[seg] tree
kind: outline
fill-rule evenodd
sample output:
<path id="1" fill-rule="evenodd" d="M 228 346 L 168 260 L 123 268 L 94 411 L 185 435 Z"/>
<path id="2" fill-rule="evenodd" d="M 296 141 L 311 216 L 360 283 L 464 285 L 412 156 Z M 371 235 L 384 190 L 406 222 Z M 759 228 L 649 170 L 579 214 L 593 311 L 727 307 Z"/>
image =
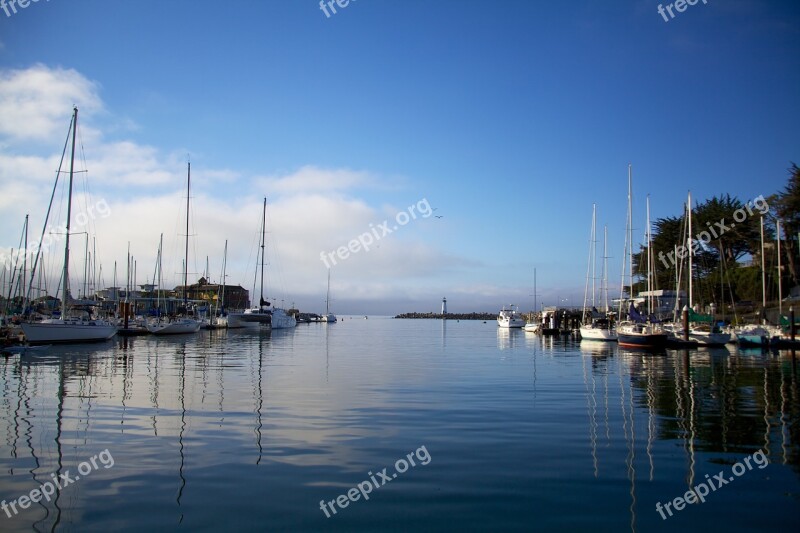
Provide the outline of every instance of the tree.
<path id="1" fill-rule="evenodd" d="M 787 256 L 789 275 L 794 285 L 800 284 L 796 260 L 798 244 L 795 240 L 796 235 L 800 239 L 800 168 L 793 162 L 788 170 L 789 176 L 788 182 L 783 191 L 772 196 L 768 200 L 772 211 L 781 220 L 786 237 L 782 244 Z"/>

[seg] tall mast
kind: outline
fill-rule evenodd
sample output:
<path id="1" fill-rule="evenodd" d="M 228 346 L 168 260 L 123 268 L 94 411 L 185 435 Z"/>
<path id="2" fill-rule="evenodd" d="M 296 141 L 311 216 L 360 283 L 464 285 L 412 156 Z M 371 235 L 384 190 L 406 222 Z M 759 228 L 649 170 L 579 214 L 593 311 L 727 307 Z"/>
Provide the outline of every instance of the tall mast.
<path id="1" fill-rule="evenodd" d="M 692 262 L 693 252 L 692 225 L 692 210 L 691 191 L 688 194 L 687 206 L 688 228 L 687 244 L 689 249 L 688 258 L 688 270 L 689 308 L 693 308 L 693 260 Z"/>
<path id="2" fill-rule="evenodd" d="M 628 227 L 628 240 L 629 254 L 628 258 L 629 262 L 629 283 L 630 281 L 629 289 L 631 302 L 633 299 L 633 273 L 632 266 L 633 262 L 632 255 L 633 244 L 632 235 L 633 232 L 632 227 L 632 165 L 629 163 L 628 174 L 628 219 L 627 223 Z"/>
<path id="3" fill-rule="evenodd" d="M 184 307 L 188 314 L 187 302 L 188 280 L 188 251 L 189 229 L 189 218 L 190 196 L 190 162 L 187 162 L 187 198 L 186 207 L 187 211 L 186 222 L 185 255 L 184 262 L 184 289 L 183 294 L 184 298 Z"/>
<path id="4" fill-rule="evenodd" d="M 605 312 L 608 313 L 609 312 L 608 299 L 608 271 L 607 258 L 608 260 L 607 251 L 607 225 L 604 225 L 604 239 L 603 260 L 603 264 L 602 268 L 603 272 L 602 288 L 604 296 L 604 302 Z"/>
<path id="5" fill-rule="evenodd" d="M 537 283 L 536 268 L 534 268 L 534 314 L 537 310 Z"/>
<path id="6" fill-rule="evenodd" d="M 646 210 L 647 226 L 646 230 L 647 248 L 647 271 L 648 311 L 648 315 L 652 314 L 652 287 L 651 264 L 651 256 L 650 211 L 649 193 L 646 198 Z"/>
<path id="7" fill-rule="evenodd" d="M 223 261 L 222 286 L 221 291 L 221 295 L 218 300 L 224 312 L 224 296 L 226 281 L 226 274 L 227 252 L 228 242 L 226 238 L 225 243 Z"/>
<path id="8" fill-rule="evenodd" d="M 327 292 L 326 295 L 326 315 L 329 314 L 329 308 L 330 288 L 330 268 L 328 268 Z"/>
<path id="9" fill-rule="evenodd" d="M 595 226 L 595 216 L 596 204 L 593 204 L 593 208 L 592 223 L 590 235 L 589 252 L 587 262 L 587 269 L 583 304 L 581 320 L 585 320 L 587 301 L 588 301 L 589 279 L 590 275 L 594 277 L 593 268 L 593 243 L 595 238 L 594 234 Z M 594 290 L 594 281 L 592 281 L 592 290 Z M 594 296 L 592 296 L 593 300 Z"/>
<path id="10" fill-rule="evenodd" d="M 61 317 L 65 319 L 67 305 L 69 296 L 69 251 L 72 197 L 76 135 L 78 116 L 78 109 L 75 105 L 73 115 L 71 156 L 69 176 L 68 195 L 68 206 L 66 224 L 65 247 L 65 255 L 63 271 L 63 300 L 61 306 Z"/>
<path id="11" fill-rule="evenodd" d="M 20 290 L 22 297 L 22 309 L 23 315 L 27 314 L 26 311 L 26 290 L 27 266 L 28 244 L 28 226 L 29 216 L 30 215 L 26 214 L 25 221 L 25 244 L 23 250 L 24 251 L 23 258 L 23 265 L 21 281 Z"/>
<path id="12" fill-rule="evenodd" d="M 766 311 L 766 292 L 765 269 L 765 260 L 764 237 L 764 219 L 763 214 L 760 219 L 760 227 L 761 249 L 761 261 L 762 287 L 762 312 Z"/>
<path id="13" fill-rule="evenodd" d="M 597 227 L 597 204 L 592 204 L 592 242 L 591 246 L 592 252 L 592 307 L 595 307 L 595 288 L 594 284 L 597 277 L 597 239 L 596 235 Z"/>
<path id="14" fill-rule="evenodd" d="M 778 269 L 778 289 L 779 311 L 779 316 L 783 315 L 782 314 L 782 300 L 781 261 L 781 226 L 779 218 L 776 222 L 776 229 L 777 251 L 778 257 L 777 261 Z"/>
<path id="15" fill-rule="evenodd" d="M 259 309 L 263 304 L 264 300 L 263 295 L 264 278 L 265 244 L 265 237 L 266 215 L 266 196 L 263 203 L 262 231 L 261 254 L 261 268 L 260 291 L 260 302 Z"/>

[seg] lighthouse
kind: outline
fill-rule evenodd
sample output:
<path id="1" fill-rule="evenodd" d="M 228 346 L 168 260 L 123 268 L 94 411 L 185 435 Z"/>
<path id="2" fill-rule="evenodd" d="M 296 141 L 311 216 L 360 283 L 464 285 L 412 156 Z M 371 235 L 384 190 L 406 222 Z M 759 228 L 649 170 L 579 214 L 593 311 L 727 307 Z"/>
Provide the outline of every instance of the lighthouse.
<path id="1" fill-rule="evenodd" d="M 442 306 L 441 313 L 442 315 L 446 315 L 447 313 L 447 302 L 446 297 L 443 297 L 442 302 Z"/>

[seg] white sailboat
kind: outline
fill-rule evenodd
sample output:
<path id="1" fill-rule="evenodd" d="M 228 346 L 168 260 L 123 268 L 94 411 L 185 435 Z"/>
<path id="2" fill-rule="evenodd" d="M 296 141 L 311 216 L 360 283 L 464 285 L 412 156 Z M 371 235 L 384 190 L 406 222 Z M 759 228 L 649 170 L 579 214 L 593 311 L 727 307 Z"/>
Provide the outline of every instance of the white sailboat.
<path id="1" fill-rule="evenodd" d="M 589 263 L 587 266 L 587 274 L 584 298 L 582 317 L 584 321 L 580 328 L 580 332 L 581 340 L 594 341 L 617 341 L 617 333 L 607 316 L 608 309 L 606 305 L 606 315 L 597 311 L 595 298 L 596 294 L 595 287 L 596 255 L 596 206 L 593 205 L 592 226 L 590 241 Z M 591 309 L 587 314 L 587 309 L 589 285 L 589 278 L 590 274 L 592 279 L 592 305 Z M 604 281 L 605 279 L 605 258 L 606 254 L 605 243 L 608 241 L 604 241 Z M 603 287 L 601 284 L 601 292 Z"/>
<path id="2" fill-rule="evenodd" d="M 692 206 L 691 193 L 689 193 L 687 202 L 688 234 L 687 246 L 689 250 L 688 254 L 689 320 L 689 325 L 688 340 L 696 342 L 699 346 L 703 347 L 724 346 L 731 338 L 731 334 L 720 331 L 713 323 L 713 316 L 709 317 L 704 317 L 693 311 L 693 261 L 692 216 Z M 682 339 L 685 337 L 682 325 L 678 327 L 673 327 L 672 334 L 678 339 Z M 692 321 L 692 318 L 702 318 L 704 322 L 708 318 L 707 323 L 701 323 L 697 320 Z"/>
<path id="3" fill-rule="evenodd" d="M 198 332 L 202 324 L 201 321 L 186 316 L 165 318 L 161 316 L 159 306 L 159 315 L 155 320 L 148 323 L 147 328 L 152 334 L 159 335 L 189 334 Z M 183 291 L 184 309 L 188 310 L 188 300 L 187 296 L 188 286 L 188 255 L 189 221 L 190 185 L 190 163 L 188 163 L 187 172 L 187 203 L 186 236 L 183 285 Z M 160 301 L 162 275 L 161 270 L 163 235 L 162 233 L 159 249 L 159 260 L 158 269 L 159 273 L 158 296 Z"/>
<path id="4" fill-rule="evenodd" d="M 63 270 L 63 300 L 61 304 L 61 316 L 57 318 L 46 319 L 39 322 L 28 322 L 21 325 L 28 343 L 33 344 L 67 343 L 74 342 L 92 342 L 108 340 L 116 334 L 117 326 L 106 320 L 92 319 L 90 311 L 87 318 L 74 317 L 70 316 L 69 266 L 70 251 L 69 247 L 75 150 L 78 108 L 74 106 L 71 124 L 72 143 L 69 176 L 69 185 L 65 240 L 65 254 Z M 35 274 L 36 262 L 34 262 L 34 271 L 31 275 L 31 285 Z M 39 255 L 37 251 L 37 260 Z"/>
<path id="5" fill-rule="evenodd" d="M 523 330 L 527 332 L 537 334 L 541 333 L 542 328 L 542 324 L 536 321 L 537 299 L 537 283 L 536 268 L 534 268 L 534 304 L 533 311 L 530 316 L 531 321 L 526 321 L 525 325 L 523 326 Z"/>
<path id="6" fill-rule="evenodd" d="M 321 317 L 321 321 L 324 322 L 333 323 L 337 322 L 337 318 L 334 314 L 330 312 L 330 305 L 329 307 L 330 299 L 330 269 L 328 269 L 328 280 L 327 284 L 326 305 L 326 310 L 325 314 Z"/>

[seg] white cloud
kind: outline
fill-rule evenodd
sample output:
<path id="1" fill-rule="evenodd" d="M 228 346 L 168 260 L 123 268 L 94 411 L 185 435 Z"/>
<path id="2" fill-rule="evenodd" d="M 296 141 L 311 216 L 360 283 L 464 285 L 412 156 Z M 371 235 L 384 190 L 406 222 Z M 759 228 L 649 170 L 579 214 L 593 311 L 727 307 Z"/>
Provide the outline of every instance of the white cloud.
<path id="1" fill-rule="evenodd" d="M 164 270 L 168 287 L 181 281 L 185 208 L 186 150 L 176 146 L 167 151 L 125 139 L 108 139 L 112 135 L 126 135 L 127 128 L 99 126 L 98 110 L 109 116 L 98 94 L 98 84 L 71 70 L 36 65 L 28 69 L 0 71 L 0 112 L 6 118 L 0 125 L 0 225 L 5 229 L 0 236 L 0 250 L 16 247 L 25 214 L 30 213 L 30 235 L 39 237 L 68 126 L 73 103 L 81 105 L 82 126 L 91 132 L 83 137 L 88 174 L 76 174 L 73 223 L 76 215 L 103 200 L 110 212 L 93 216 L 88 229 L 96 235 L 104 285 L 112 284 L 115 260 L 117 264 L 117 284 L 123 284 L 128 241 L 137 263 L 139 284 L 153 276 L 160 233 L 164 233 Z M 212 279 L 219 279 L 224 241 L 228 240 L 228 282 L 251 289 L 264 195 L 268 197 L 268 249 L 267 296 L 321 308 L 327 275 L 319 253 L 332 251 L 407 208 L 388 197 L 367 201 L 358 192 L 369 188 L 372 196 L 385 187 L 397 188 L 403 179 L 387 180 L 367 170 L 327 169 L 312 165 L 270 176 L 246 176 L 234 169 L 208 168 L 193 163 L 192 215 L 189 269 L 193 280 L 201 275 L 208 255 Z M 381 239 L 371 250 L 358 253 L 334 266 L 332 275 L 338 301 L 386 302 L 399 298 L 408 300 L 425 299 L 456 283 L 447 276 L 476 264 L 447 253 L 426 241 L 429 233 L 437 229 L 436 219 L 419 217 Z M 84 237 L 75 240 L 72 272 L 82 272 Z M 53 227 L 63 221 L 65 208 L 55 208 L 49 224 Z M 90 191 L 92 199 L 82 200 L 84 191 Z M 55 199 L 64 199 L 63 189 L 58 190 Z"/>
<path id="2" fill-rule="evenodd" d="M 72 69 L 50 68 L 40 64 L 26 69 L 0 71 L 0 115 L 3 119 L 0 123 L 0 134 L 8 140 L 27 140 L 50 141 L 60 138 L 62 143 L 65 132 L 64 123 L 65 111 L 68 115 L 73 105 L 78 105 L 82 112 L 89 114 L 102 110 L 103 106 L 98 93 L 98 85 Z"/>

